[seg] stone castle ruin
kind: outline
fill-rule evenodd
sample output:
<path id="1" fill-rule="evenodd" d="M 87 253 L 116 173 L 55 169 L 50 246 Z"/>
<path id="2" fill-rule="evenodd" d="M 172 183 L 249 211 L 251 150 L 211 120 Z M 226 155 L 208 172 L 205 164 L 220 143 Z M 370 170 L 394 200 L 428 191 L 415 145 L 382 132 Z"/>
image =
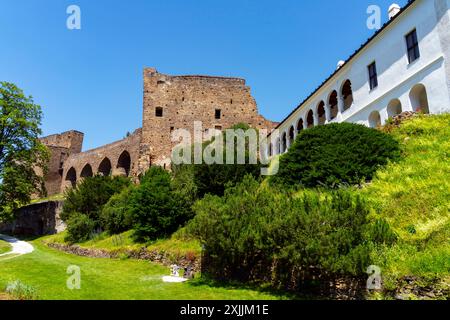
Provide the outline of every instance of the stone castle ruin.
<path id="1" fill-rule="evenodd" d="M 201 121 L 204 129 L 226 129 L 238 123 L 248 123 L 252 128 L 265 129 L 273 129 L 276 124 L 267 120 L 258 113 L 257 105 L 244 79 L 234 78 L 190 75 L 186 76 L 172 76 L 159 73 L 153 68 L 145 68 L 144 74 L 143 119 L 142 128 L 138 129 L 124 139 L 86 152 L 82 152 L 84 134 L 75 130 L 49 136 L 40 139 L 51 151 L 51 158 L 48 165 L 48 172 L 45 178 L 48 195 L 59 194 L 69 187 L 74 186 L 80 179 L 98 174 L 107 175 L 121 175 L 136 178 L 154 165 L 170 168 L 170 158 L 172 149 L 177 143 L 172 142 L 171 133 L 177 129 L 188 129 L 193 135 L 194 121 Z"/>

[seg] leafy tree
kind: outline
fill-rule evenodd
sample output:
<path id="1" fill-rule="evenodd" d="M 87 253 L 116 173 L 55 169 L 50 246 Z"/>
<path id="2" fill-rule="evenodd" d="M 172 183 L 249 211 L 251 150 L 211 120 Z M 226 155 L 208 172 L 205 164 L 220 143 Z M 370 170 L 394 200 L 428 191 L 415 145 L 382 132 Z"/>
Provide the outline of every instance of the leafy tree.
<path id="1" fill-rule="evenodd" d="M 108 202 L 103 208 L 101 212 L 100 219 L 102 228 L 107 231 L 111 234 L 118 234 L 125 231 L 132 229 L 132 221 L 131 216 L 128 205 L 130 196 L 133 190 L 132 185 L 119 193 L 112 196 Z"/>
<path id="2" fill-rule="evenodd" d="M 114 177 L 97 175 L 97 176 L 86 178 L 74 188 L 69 189 L 66 193 L 66 199 L 64 203 L 63 210 L 61 217 L 64 221 L 70 221 L 72 214 L 82 214 L 86 215 L 99 226 L 100 222 L 100 214 L 104 206 L 110 199 L 113 195 L 119 193 L 124 189 L 131 185 L 130 179 L 125 177 Z"/>
<path id="3" fill-rule="evenodd" d="M 0 220 L 12 219 L 14 210 L 23 205 L 29 203 L 32 194 L 46 195 L 43 177 L 46 171 L 46 167 L 49 157 L 49 153 L 46 147 L 37 139 L 41 133 L 40 129 L 42 114 L 41 107 L 33 102 L 32 96 L 26 97 L 21 89 L 13 84 L 5 82 L 0 82 Z"/>
<path id="4" fill-rule="evenodd" d="M 128 204 L 128 208 L 133 222 L 134 236 L 135 240 L 146 242 L 170 235 L 192 218 L 192 212 L 190 204 L 185 195 L 175 190 L 172 186 L 171 175 L 165 170 L 159 167 L 152 167 L 141 180 L 141 184 L 131 193 Z"/>
<path id="5" fill-rule="evenodd" d="M 73 213 L 67 223 L 67 233 L 65 237 L 65 241 L 72 243 L 78 243 L 83 242 L 89 240 L 95 231 L 96 223 L 91 219 L 87 215 L 78 213 Z"/>
<path id="6" fill-rule="evenodd" d="M 223 164 L 208 164 L 203 161 L 202 164 L 192 164 L 188 165 L 174 166 L 175 180 L 178 181 L 180 174 L 183 180 L 188 174 L 185 172 L 191 170 L 191 174 L 195 188 L 195 195 L 201 198 L 206 194 L 223 195 L 226 185 L 230 184 L 233 185 L 241 181 L 245 176 L 249 174 L 255 177 L 260 177 L 261 164 L 249 164 L 250 152 L 249 148 L 250 142 L 246 137 L 244 155 L 246 164 L 237 164 L 238 151 L 236 146 L 233 150 L 234 164 L 226 164 L 228 150 L 226 148 L 226 133 L 222 135 L 224 150 L 223 155 Z M 246 124 L 241 123 L 233 126 L 229 129 L 236 130 L 241 130 L 244 132 L 252 128 Z M 204 143 L 203 147 L 203 151 L 214 142 L 216 138 L 214 138 L 209 141 Z"/>

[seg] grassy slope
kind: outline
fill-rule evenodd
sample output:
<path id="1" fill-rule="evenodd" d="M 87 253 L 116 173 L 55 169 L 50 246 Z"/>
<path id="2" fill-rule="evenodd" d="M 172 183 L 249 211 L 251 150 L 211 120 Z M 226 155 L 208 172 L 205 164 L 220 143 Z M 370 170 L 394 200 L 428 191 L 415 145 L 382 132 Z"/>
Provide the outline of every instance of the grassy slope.
<path id="1" fill-rule="evenodd" d="M 385 285 L 392 290 L 398 279 L 404 276 L 416 276 L 426 280 L 436 278 L 445 283 L 450 284 L 450 115 L 420 117 L 406 122 L 399 128 L 394 129 L 391 134 L 401 142 L 405 158 L 400 162 L 388 165 L 385 169 L 380 169 L 372 183 L 362 190 L 357 190 L 367 196 L 377 210 L 377 215 L 388 220 L 390 224 L 399 236 L 399 241 L 393 247 L 374 252 L 375 263 L 382 267 Z M 143 246 L 132 243 L 129 231 L 118 237 L 110 237 L 103 235 L 94 240 L 81 244 L 82 247 L 112 250 L 122 248 L 136 248 Z M 148 249 L 162 250 L 177 254 L 184 254 L 189 251 L 199 253 L 200 247 L 197 242 L 181 240 L 175 236 L 171 239 L 159 241 L 149 246 Z M 64 234 L 46 238 L 51 241 L 63 242 Z"/>
<path id="2" fill-rule="evenodd" d="M 39 239 L 32 242 L 36 249 L 33 253 L 7 260 L 0 258 L 0 291 L 4 290 L 8 282 L 18 280 L 37 289 L 39 299 L 59 299 L 123 299 L 152 300 L 167 299 L 172 300 L 189 299 L 246 299 L 255 300 L 278 299 L 279 297 L 266 293 L 247 289 L 207 285 L 196 281 L 180 284 L 162 283 L 161 276 L 169 274 L 169 270 L 162 266 L 143 261 L 87 258 L 64 253 L 47 247 Z M 69 290 L 66 286 L 67 276 L 66 271 L 69 265 L 78 265 L 81 269 L 81 290 Z"/>
<path id="3" fill-rule="evenodd" d="M 6 253 L 11 250 L 11 248 L 10 244 L 5 241 L 1 240 L 0 241 L 0 254 Z"/>
<path id="4" fill-rule="evenodd" d="M 192 255 L 199 256 L 201 252 L 201 247 L 198 241 L 181 237 L 176 233 L 169 239 L 165 239 L 159 240 L 147 245 L 134 243 L 132 239 L 132 230 L 118 235 L 110 236 L 105 232 L 94 239 L 87 242 L 76 244 L 83 248 L 108 250 L 109 251 L 124 249 L 139 249 L 145 245 L 149 251 L 153 251 L 166 252 L 173 256 L 181 256 Z M 44 241 L 65 244 L 64 239 L 66 232 L 44 238 Z"/>
<path id="5" fill-rule="evenodd" d="M 64 194 L 57 194 L 44 198 L 40 198 L 31 200 L 30 204 L 39 203 L 39 202 L 54 201 L 61 201 L 65 199 L 65 198 Z"/>
<path id="6" fill-rule="evenodd" d="M 401 162 L 392 164 L 378 172 L 376 177 L 371 184 L 362 191 L 368 196 L 380 215 L 387 220 L 399 236 L 399 243 L 391 248 L 386 248 L 374 254 L 375 262 L 382 267 L 386 285 L 393 286 L 396 279 L 409 275 L 417 276 L 426 279 L 437 278 L 449 284 L 450 272 L 450 115 L 439 116 L 423 116 L 406 122 L 399 128 L 394 129 L 392 133 L 401 143 L 405 157 Z"/>

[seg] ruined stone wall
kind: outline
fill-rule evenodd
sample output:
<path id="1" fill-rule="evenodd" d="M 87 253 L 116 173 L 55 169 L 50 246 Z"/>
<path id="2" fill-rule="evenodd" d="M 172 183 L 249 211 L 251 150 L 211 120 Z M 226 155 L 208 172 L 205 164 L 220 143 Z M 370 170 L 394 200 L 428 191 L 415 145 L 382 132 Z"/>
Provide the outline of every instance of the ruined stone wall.
<path id="1" fill-rule="evenodd" d="M 48 146 L 50 153 L 50 158 L 47 166 L 48 171 L 45 177 L 45 184 L 46 190 L 48 195 L 52 195 L 60 193 L 62 180 L 63 168 L 64 163 L 70 154 L 70 149 L 62 147 Z"/>
<path id="2" fill-rule="evenodd" d="M 144 171 L 151 165 L 169 165 L 172 148 L 178 143 L 171 143 L 171 131 L 182 128 L 188 129 L 193 135 L 194 121 L 201 121 L 204 129 L 226 129 L 237 123 L 246 123 L 256 128 L 272 129 L 274 124 L 259 115 L 256 103 L 250 92 L 249 88 L 243 79 L 205 76 L 171 76 L 158 73 L 155 68 L 146 68 L 144 72 L 144 92 L 143 121 L 141 149 L 140 170 Z M 220 117 L 215 113 L 220 112 Z"/>
<path id="3" fill-rule="evenodd" d="M 82 178 L 98 174 L 127 175 L 137 180 L 138 176 L 146 171 L 153 165 L 157 165 L 169 168 L 172 148 L 179 142 L 171 142 L 171 133 L 177 129 L 188 129 L 193 137 L 194 122 L 201 121 L 204 132 L 209 129 L 226 129 L 238 123 L 246 123 L 255 128 L 272 130 L 276 124 L 259 115 L 256 103 L 244 79 L 233 78 L 202 76 L 171 76 L 158 73 L 154 68 L 148 68 L 144 70 L 143 127 L 137 130 L 130 136 L 125 139 L 82 153 L 83 133 L 76 131 L 70 131 L 40 139 L 51 150 L 51 159 L 49 163 L 49 172 L 46 178 L 47 192 L 51 195 L 62 192 L 68 187 L 73 186 Z"/>
<path id="4" fill-rule="evenodd" d="M 63 181 L 61 185 L 61 191 L 83 178 L 83 173 L 88 176 L 100 174 L 110 175 L 108 174 L 136 177 L 138 176 L 137 167 L 137 162 L 139 158 L 139 149 L 141 138 L 141 129 L 138 129 L 130 136 L 122 140 L 94 149 L 84 152 L 70 155 L 63 165 Z M 75 172 L 75 181 L 73 181 L 70 171 Z"/>
<path id="5" fill-rule="evenodd" d="M 45 137 L 40 139 L 43 144 L 47 146 L 67 148 L 70 154 L 78 153 L 82 151 L 82 147 L 84 136 L 84 134 L 78 131 L 72 130 L 73 131 L 68 131 L 60 134 L 56 134 Z"/>
<path id="6" fill-rule="evenodd" d="M 47 167 L 47 173 L 44 178 L 46 190 L 48 195 L 60 194 L 63 174 L 63 164 L 71 154 L 81 153 L 84 134 L 80 132 L 72 130 L 60 134 L 56 134 L 41 138 L 40 142 L 46 145 L 50 152 L 50 158 Z M 41 168 L 36 168 L 37 174 L 42 175 L 43 174 Z M 33 198 L 37 198 L 40 196 L 36 194 L 31 197 Z"/>
<path id="7" fill-rule="evenodd" d="M 49 202 L 44 202 L 33 204 L 20 208 L 16 214 L 16 220 L 10 223 L 0 224 L 0 233 L 4 233 L 16 235 L 36 236 L 49 235 L 58 233 L 64 231 L 66 227 L 60 218 L 60 213 L 62 212 L 63 202 L 59 201 L 47 201 Z"/>

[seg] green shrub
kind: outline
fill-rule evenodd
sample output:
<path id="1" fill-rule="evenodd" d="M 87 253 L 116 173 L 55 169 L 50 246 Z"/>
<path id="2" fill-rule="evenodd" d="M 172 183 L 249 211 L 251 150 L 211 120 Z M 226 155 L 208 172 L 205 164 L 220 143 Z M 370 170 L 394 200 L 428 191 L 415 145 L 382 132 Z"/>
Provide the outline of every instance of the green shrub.
<path id="1" fill-rule="evenodd" d="M 195 194 L 201 198 L 206 194 L 223 195 L 225 186 L 229 184 L 235 184 L 243 179 L 245 175 L 249 174 L 255 177 L 260 177 L 261 164 L 249 164 L 249 139 L 246 137 L 245 144 L 245 158 L 246 164 L 237 164 L 237 147 L 233 148 L 234 164 L 226 164 L 227 153 L 226 146 L 226 134 L 224 133 L 222 137 L 224 142 L 223 163 L 225 164 L 208 164 L 203 161 L 202 164 L 195 164 L 174 166 L 175 180 L 177 180 L 180 172 L 186 175 L 186 171 L 191 170 L 190 176 L 191 174 L 195 187 Z M 229 129 L 246 131 L 252 128 L 245 124 L 238 124 Z M 212 144 L 215 138 L 203 144 L 203 150 Z"/>
<path id="2" fill-rule="evenodd" d="M 64 203 L 63 210 L 61 217 L 64 221 L 68 221 L 73 213 L 81 213 L 86 215 L 98 224 L 100 213 L 103 207 L 113 195 L 120 192 L 131 184 L 130 178 L 122 177 L 97 176 L 86 178 L 74 188 L 70 189 L 66 192 L 66 199 Z"/>
<path id="3" fill-rule="evenodd" d="M 184 166 L 173 166 L 172 170 L 173 174 L 172 185 L 172 189 L 175 190 L 188 201 L 192 206 L 198 198 L 198 190 L 194 180 L 194 171 L 192 167 L 182 165 Z"/>
<path id="4" fill-rule="evenodd" d="M 367 241 L 367 234 L 370 224 L 367 218 L 369 211 L 367 204 L 361 198 L 346 190 L 322 192 L 306 190 L 299 193 L 293 193 L 269 187 L 267 183 L 260 185 L 254 178 L 247 176 L 242 183 L 226 190 L 224 197 L 208 195 L 194 205 L 195 218 L 189 223 L 187 229 L 191 234 L 199 239 L 204 246 L 204 260 L 202 264 L 205 273 L 215 278 L 245 281 L 269 281 L 278 287 L 300 286 L 300 282 L 310 280 L 315 277 L 358 276 L 363 275 L 370 264 L 370 249 L 372 244 Z"/>
<path id="5" fill-rule="evenodd" d="M 69 220 L 67 222 L 67 233 L 65 237 L 65 241 L 71 243 L 78 243 L 86 241 L 90 239 L 94 233 L 96 227 L 96 223 L 85 214 L 76 213 L 72 213 Z"/>
<path id="6" fill-rule="evenodd" d="M 19 300 L 36 300 L 38 299 L 38 295 L 36 289 L 30 286 L 23 283 L 19 280 L 8 283 L 6 289 L 6 293 L 12 296 L 14 299 Z"/>
<path id="7" fill-rule="evenodd" d="M 396 242 L 398 238 L 396 234 L 391 228 L 387 221 L 383 219 L 378 219 L 371 225 L 368 233 L 371 240 L 378 243 L 388 244 L 392 244 Z"/>
<path id="8" fill-rule="evenodd" d="M 189 204 L 184 196 L 172 188 L 171 182 L 171 175 L 166 171 L 159 167 L 152 167 L 141 180 L 141 184 L 130 195 L 128 207 L 133 223 L 134 232 L 133 236 L 136 241 L 143 241 L 145 242 L 170 235 L 192 218 L 192 211 Z"/>
<path id="9" fill-rule="evenodd" d="M 113 195 L 108 202 L 103 208 L 101 212 L 100 219 L 101 226 L 103 230 L 107 231 L 111 234 L 118 234 L 131 229 L 132 225 L 132 221 L 128 206 L 129 198 L 133 189 L 134 188 L 131 187 L 124 189 L 121 193 Z"/>
<path id="10" fill-rule="evenodd" d="M 289 152 L 281 157 L 278 175 L 274 177 L 273 181 L 280 182 L 286 185 L 296 185 L 300 184 L 307 187 L 325 186 L 334 188 L 343 185 L 352 185 L 371 180 L 378 168 L 387 164 L 389 160 L 399 159 L 400 151 L 398 142 L 388 134 L 360 125 L 348 123 L 341 123 L 315 127 L 304 131 L 299 134 Z"/>

